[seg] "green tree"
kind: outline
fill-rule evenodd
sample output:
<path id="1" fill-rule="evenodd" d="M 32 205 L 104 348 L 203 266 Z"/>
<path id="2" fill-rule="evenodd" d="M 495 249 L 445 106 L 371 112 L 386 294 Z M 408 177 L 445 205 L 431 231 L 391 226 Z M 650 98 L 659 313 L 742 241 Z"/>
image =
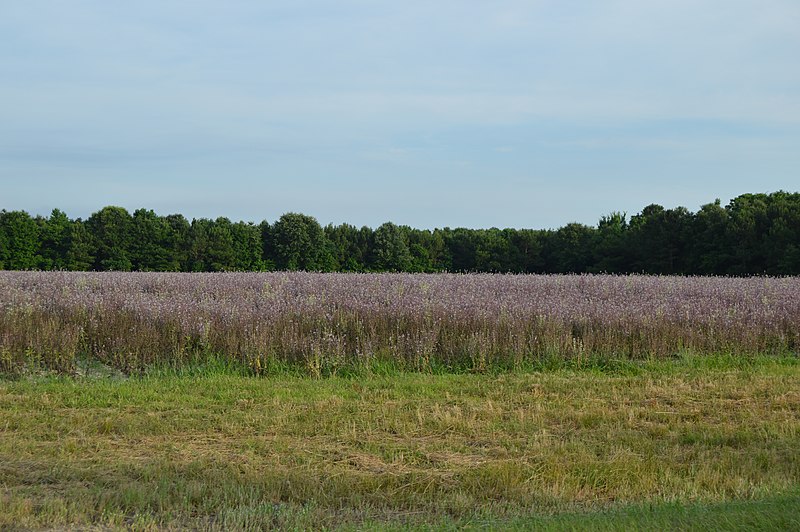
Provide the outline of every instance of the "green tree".
<path id="1" fill-rule="evenodd" d="M 5 269 L 20 270 L 33 269 L 38 266 L 39 260 L 37 253 L 40 247 L 40 230 L 35 220 L 25 211 L 8 211 L 2 210 L 0 214 L 0 235 L 0 243 L 3 247 L 0 251 L 0 259 Z"/>
<path id="2" fill-rule="evenodd" d="M 313 217 L 295 213 L 284 214 L 274 225 L 233 222 L 227 218 L 186 220 L 180 213 L 160 218 L 152 210 L 138 209 L 131 216 L 124 208 L 108 206 L 93 214 L 87 221 L 71 220 L 57 208 L 48 217 L 32 217 L 24 211 L 0 211 L 0 269 L 28 269 L 198 271 L 282 269 L 332 271 L 413 271 L 584 272 L 741 275 L 763 274 L 780 275 L 800 274 L 800 193 L 741 194 L 723 208 L 719 200 L 702 206 L 695 214 L 682 207 L 668 209 L 652 203 L 626 222 L 626 215 L 616 212 L 601 218 L 596 228 L 572 223 L 557 230 L 503 229 L 450 229 L 420 230 L 387 222 L 376 230 L 344 224 L 322 228 Z"/>
<path id="3" fill-rule="evenodd" d="M 130 271 L 133 266 L 131 259 L 132 232 L 133 218 L 125 208 L 114 206 L 108 206 L 92 214 L 86 222 L 86 226 L 92 237 L 94 245 L 95 269 L 101 270 Z"/>
<path id="4" fill-rule="evenodd" d="M 506 272 L 511 269 L 512 257 L 511 245 L 506 233 L 497 228 L 492 228 L 487 230 L 480 230 L 475 233 L 476 238 L 475 255 L 475 270 L 483 272 Z"/>
<path id="5" fill-rule="evenodd" d="M 261 254 L 264 270 L 269 271 L 275 270 L 276 266 L 276 256 L 274 251 L 272 225 L 267 221 L 262 221 L 259 227 L 261 239 Z"/>
<path id="6" fill-rule="evenodd" d="M 685 273 L 688 269 L 688 251 L 691 247 L 692 221 L 692 214 L 683 207 L 666 210 L 662 206 L 653 204 L 644 208 L 641 213 L 632 217 L 630 225 L 630 243 L 633 254 L 633 270 L 657 274 L 676 274 Z"/>
<path id="7" fill-rule="evenodd" d="M 412 257 L 408 245 L 408 239 L 404 229 L 390 222 L 382 224 L 375 232 L 374 239 L 374 245 L 375 267 L 382 271 L 409 271 L 412 266 Z"/>
<path id="8" fill-rule="evenodd" d="M 131 227 L 132 237 L 130 251 L 130 256 L 133 269 L 141 271 L 174 271 L 180 268 L 180 264 L 175 261 L 172 237 L 172 229 L 166 219 L 159 216 L 152 210 L 138 209 L 134 212 Z"/>
<path id="9" fill-rule="evenodd" d="M 452 230 L 448 228 L 443 228 L 442 233 L 445 240 L 451 261 L 451 270 L 458 272 L 467 272 L 476 270 L 476 251 L 477 243 L 476 232 L 472 230 L 464 228 L 457 228 Z"/>
<path id="10" fill-rule="evenodd" d="M 0 211 L 0 270 L 10 268 L 9 262 L 10 258 L 9 237 L 4 227 L 3 222 L 6 213 L 5 209 L 4 211 Z"/>
<path id="11" fill-rule="evenodd" d="M 190 227 L 188 251 L 188 259 L 189 271 L 197 272 L 210 271 L 211 269 L 209 261 L 210 232 L 213 221 L 206 218 L 198 218 L 192 220 Z"/>
<path id="12" fill-rule="evenodd" d="M 211 271 L 230 271 L 236 269 L 236 254 L 234 246 L 233 231 L 233 224 L 227 217 L 219 217 L 208 225 L 208 242 L 206 262 Z"/>
<path id="13" fill-rule="evenodd" d="M 798 253 L 800 249 L 800 194 L 794 194 L 781 191 L 765 196 L 767 224 L 766 232 L 762 236 L 762 247 L 765 264 L 764 271 L 772 275 L 787 275 L 800 271 L 800 262 Z"/>
<path id="14" fill-rule="evenodd" d="M 191 224 L 182 214 L 170 214 L 165 217 L 165 221 L 169 228 L 169 246 L 171 255 L 170 262 L 170 269 L 177 271 L 191 271 L 191 267 L 189 262 L 190 244 Z"/>
<path id="15" fill-rule="evenodd" d="M 228 271 L 237 269 L 236 256 L 233 235 L 233 225 L 228 218 L 221 217 L 214 220 L 204 218 L 194 219 L 191 224 L 190 234 L 189 257 L 190 271 Z"/>
<path id="16" fill-rule="evenodd" d="M 430 259 L 431 269 L 434 271 L 448 271 L 452 270 L 452 257 L 446 241 L 446 232 L 440 229 L 435 229 L 431 232 L 430 237 L 424 245 L 428 251 L 428 256 Z"/>
<path id="17" fill-rule="evenodd" d="M 286 213 L 275 223 L 272 229 L 272 241 L 276 259 L 276 264 L 279 269 L 292 270 L 319 271 L 326 271 L 332 269 L 333 259 L 331 249 L 328 245 L 322 228 L 314 217 L 296 213 Z"/>
<path id="18" fill-rule="evenodd" d="M 95 262 L 95 258 L 93 254 L 93 247 L 92 238 L 88 231 L 84 222 L 79 218 L 71 223 L 69 233 L 67 250 L 65 254 L 65 269 L 73 271 L 85 271 L 90 270 Z"/>
<path id="19" fill-rule="evenodd" d="M 348 224 L 343 224 L 336 226 L 329 224 L 324 229 L 325 236 L 331 247 L 332 253 L 339 270 L 357 272 L 366 270 L 370 255 L 373 237 L 373 231 L 367 227 L 358 228 Z"/>
<path id="20" fill-rule="evenodd" d="M 741 275 L 758 272 L 763 274 L 765 267 L 765 260 L 761 246 L 761 235 L 765 232 L 768 225 L 766 201 L 764 194 L 744 194 L 732 199 L 726 208 L 730 217 L 731 242 L 733 246 L 733 263 L 730 273 Z"/>
<path id="21" fill-rule="evenodd" d="M 58 209 L 54 209 L 48 219 L 41 219 L 40 233 L 39 268 L 49 270 L 59 270 L 67 268 L 66 257 L 70 244 L 70 236 L 73 223 L 66 214 Z"/>
<path id="22" fill-rule="evenodd" d="M 691 231 L 691 243 L 689 250 L 690 269 L 692 273 L 704 275 L 724 275 L 731 271 L 733 260 L 732 246 L 730 230 L 730 217 L 728 211 L 721 206 L 719 198 L 715 202 L 703 205 L 694 216 Z"/>
<path id="23" fill-rule="evenodd" d="M 411 271 L 422 272 L 430 272 L 443 271 L 449 268 L 449 258 L 443 236 L 439 231 L 422 230 L 414 229 L 404 226 L 408 237 L 408 245 L 412 260 Z"/>
<path id="24" fill-rule="evenodd" d="M 628 236 L 628 226 L 625 213 L 613 212 L 610 214 L 602 217 L 598 224 L 595 251 L 595 263 L 590 270 L 596 273 L 623 273 L 631 271 L 631 263 Z"/>
<path id="25" fill-rule="evenodd" d="M 238 222 L 231 226 L 231 230 L 234 252 L 234 269 L 241 271 L 263 271 L 267 268 L 262 256 L 262 248 L 261 227 L 252 223 Z"/>
<path id="26" fill-rule="evenodd" d="M 510 244 L 510 263 L 508 267 L 509 271 L 520 273 L 535 273 L 544 271 L 544 263 L 542 255 L 542 231 L 528 229 L 516 230 L 506 229 L 504 232 Z"/>
<path id="27" fill-rule="evenodd" d="M 577 223 L 570 223 L 554 232 L 548 233 L 546 238 L 547 248 L 546 252 L 547 256 L 548 271 L 552 273 L 578 273 L 587 272 L 594 263 L 594 249 L 596 230 L 592 227 Z"/>

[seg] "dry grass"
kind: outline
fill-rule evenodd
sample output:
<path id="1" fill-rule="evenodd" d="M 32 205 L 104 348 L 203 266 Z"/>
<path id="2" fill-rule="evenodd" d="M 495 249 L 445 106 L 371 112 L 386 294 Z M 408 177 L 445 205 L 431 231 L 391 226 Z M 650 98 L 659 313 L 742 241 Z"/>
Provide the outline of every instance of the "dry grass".
<path id="1" fill-rule="evenodd" d="M 630 364 L 623 373 L 583 370 L 491 375 L 451 375 L 399 374 L 356 379 L 258 378 L 227 374 L 157 376 L 133 379 L 34 379 L 0 382 L 0 517 L 0 526 L 221 527 L 306 527 L 374 524 L 464 523 L 477 518 L 511 520 L 539 514 L 597 510 L 631 504 L 682 502 L 708 503 L 762 498 L 798 489 L 800 481 L 800 368 L 795 359 L 728 360 L 719 363 L 709 360 Z"/>

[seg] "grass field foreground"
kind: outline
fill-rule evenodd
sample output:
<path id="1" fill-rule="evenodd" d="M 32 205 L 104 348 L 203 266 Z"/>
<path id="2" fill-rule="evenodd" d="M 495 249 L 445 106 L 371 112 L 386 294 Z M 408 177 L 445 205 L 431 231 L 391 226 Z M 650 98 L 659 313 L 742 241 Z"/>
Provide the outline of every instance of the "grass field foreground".
<path id="1" fill-rule="evenodd" d="M 256 377 L 228 372 L 161 373 L 137 378 L 43 377 L 0 382 L 0 527 L 196 527 L 226 529 L 350 527 L 477 526 L 567 528 L 589 524 L 611 528 L 640 524 L 735 528 L 745 525 L 787 529 L 797 525 L 800 481 L 800 365 L 796 358 L 708 358 L 627 363 L 602 372 L 597 368 L 478 375 L 403 373 L 320 379 L 283 375 Z"/>

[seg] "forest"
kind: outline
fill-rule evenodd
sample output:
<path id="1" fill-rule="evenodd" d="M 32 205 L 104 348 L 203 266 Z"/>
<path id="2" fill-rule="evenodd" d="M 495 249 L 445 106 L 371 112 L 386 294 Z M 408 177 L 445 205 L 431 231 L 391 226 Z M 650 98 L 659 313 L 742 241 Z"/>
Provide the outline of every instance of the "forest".
<path id="1" fill-rule="evenodd" d="M 781 192 L 742 194 L 723 206 L 719 200 L 703 205 L 697 212 L 651 204 L 632 216 L 617 211 L 601 218 L 595 227 L 572 222 L 558 229 L 485 229 L 449 228 L 422 230 L 387 222 L 375 229 L 346 224 L 321 226 L 313 216 L 288 212 L 273 223 L 234 222 L 225 217 L 188 219 L 180 214 L 160 215 L 144 207 L 131 213 L 122 207 L 106 206 L 85 219 L 72 219 L 57 208 L 48 217 L 31 215 L 24 211 L 0 211 L 0 270 L 142 271 L 185 271 L 189 272 L 293 270 L 359 272 L 401 271 L 406 272 L 604 273 L 637 273 L 683 275 L 800 275 L 800 193 Z"/>

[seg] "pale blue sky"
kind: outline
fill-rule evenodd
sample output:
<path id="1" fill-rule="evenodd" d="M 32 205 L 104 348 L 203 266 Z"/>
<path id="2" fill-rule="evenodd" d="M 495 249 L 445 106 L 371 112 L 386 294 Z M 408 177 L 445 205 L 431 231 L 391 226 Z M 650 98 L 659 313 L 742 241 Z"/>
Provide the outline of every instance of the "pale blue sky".
<path id="1" fill-rule="evenodd" d="M 0 207 L 46 214 L 55 206 L 82 218 L 105 205 L 154 208 L 156 212 L 260 221 L 294 210 L 316 216 L 320 222 L 376 226 L 388 220 L 417 227 L 557 227 L 572 221 L 594 224 L 605 213 L 620 209 L 632 214 L 651 202 L 690 208 L 750 191 L 800 190 L 800 8 L 798 0 L 416 1 L 394 2 L 338 1 L 70 1 L 7 0 L 0 7 Z"/>

